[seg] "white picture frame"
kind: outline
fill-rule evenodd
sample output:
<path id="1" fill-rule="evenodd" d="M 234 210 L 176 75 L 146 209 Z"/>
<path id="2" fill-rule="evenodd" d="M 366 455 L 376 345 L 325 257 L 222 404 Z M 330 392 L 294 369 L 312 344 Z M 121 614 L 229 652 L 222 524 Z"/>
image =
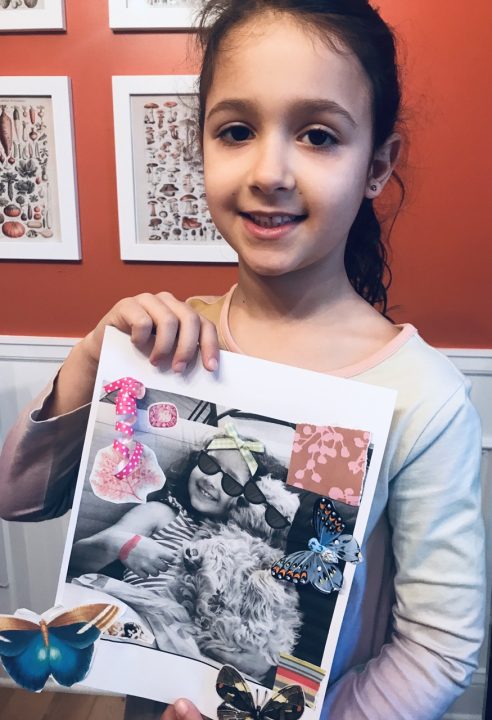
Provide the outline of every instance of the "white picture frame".
<path id="1" fill-rule="evenodd" d="M 27 260 L 77 260 L 81 258 L 80 246 L 70 78 L 63 76 L 0 77 L 0 175 L 1 191 L 0 258 Z"/>
<path id="2" fill-rule="evenodd" d="M 203 172 L 198 154 L 189 150 L 196 137 L 192 104 L 196 95 L 196 76 L 113 76 L 113 98 L 119 229 L 121 258 L 130 261 L 237 263 L 237 256 L 218 233 L 210 218 L 204 197 Z M 150 203 L 151 211 L 146 210 L 145 203 Z M 165 104 L 178 107 L 168 110 Z"/>
<path id="3" fill-rule="evenodd" d="M 139 0 L 109 0 L 109 11 L 110 27 L 114 30 L 140 30 L 161 29 L 165 30 L 180 29 L 191 29 L 193 25 L 194 13 L 193 3 L 188 0 L 179 0 L 166 6 L 166 0 L 152 0 Z"/>
<path id="4" fill-rule="evenodd" d="M 24 0 L 11 0 L 7 8 L 0 8 L 0 32 L 25 31 L 27 32 L 34 31 L 56 30 L 61 31 L 66 31 L 65 12 L 65 4 L 64 0 L 38 0 L 38 4 L 34 7 L 26 7 Z"/>

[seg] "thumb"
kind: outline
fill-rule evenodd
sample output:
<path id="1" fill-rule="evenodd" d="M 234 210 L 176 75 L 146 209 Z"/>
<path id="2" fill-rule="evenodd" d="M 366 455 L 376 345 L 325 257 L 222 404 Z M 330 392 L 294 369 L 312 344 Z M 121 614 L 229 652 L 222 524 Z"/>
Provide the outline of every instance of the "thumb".
<path id="1" fill-rule="evenodd" d="M 177 720 L 202 720 L 202 717 L 196 706 L 189 701 L 184 699 L 178 699 L 174 704 L 175 713 Z"/>

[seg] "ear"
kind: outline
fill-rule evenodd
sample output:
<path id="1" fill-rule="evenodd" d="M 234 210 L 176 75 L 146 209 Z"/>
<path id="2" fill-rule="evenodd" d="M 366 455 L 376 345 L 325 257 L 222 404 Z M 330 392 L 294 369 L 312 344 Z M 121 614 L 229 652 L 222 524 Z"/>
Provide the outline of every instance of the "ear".
<path id="1" fill-rule="evenodd" d="M 379 196 L 390 177 L 398 160 L 401 146 L 401 136 L 394 132 L 375 152 L 369 170 L 365 194 L 366 198 L 373 199 Z"/>

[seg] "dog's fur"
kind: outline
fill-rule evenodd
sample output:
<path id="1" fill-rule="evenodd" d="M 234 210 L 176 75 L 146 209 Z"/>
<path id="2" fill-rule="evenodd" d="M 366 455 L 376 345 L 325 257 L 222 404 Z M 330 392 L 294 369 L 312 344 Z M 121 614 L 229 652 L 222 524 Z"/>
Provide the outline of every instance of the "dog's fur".
<path id="1" fill-rule="evenodd" d="M 189 613 L 190 622 L 186 630 L 194 639 L 203 654 L 224 663 L 231 663 L 240 670 L 259 679 L 278 661 L 280 652 L 292 653 L 301 624 L 297 592 L 292 586 L 280 582 L 272 577 L 270 567 L 282 553 L 279 549 L 288 530 L 273 530 L 265 523 L 263 506 L 246 504 L 235 501 L 226 524 L 203 525 L 191 540 L 185 543 L 177 560 L 170 571 L 172 576 L 165 591 Z M 287 490 L 283 482 L 268 477 L 257 481 L 267 500 L 291 521 L 298 507 L 298 498 Z"/>

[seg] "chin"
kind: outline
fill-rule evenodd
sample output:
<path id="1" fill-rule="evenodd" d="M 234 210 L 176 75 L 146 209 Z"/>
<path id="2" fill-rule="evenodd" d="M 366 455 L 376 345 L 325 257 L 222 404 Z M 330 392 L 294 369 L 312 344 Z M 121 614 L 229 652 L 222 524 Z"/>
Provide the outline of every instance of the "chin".
<path id="1" fill-rule="evenodd" d="M 282 263 L 251 263 L 245 260 L 245 264 L 258 276 L 267 278 L 269 277 L 273 278 L 285 276 L 300 270 L 302 266 L 298 265 Z"/>

